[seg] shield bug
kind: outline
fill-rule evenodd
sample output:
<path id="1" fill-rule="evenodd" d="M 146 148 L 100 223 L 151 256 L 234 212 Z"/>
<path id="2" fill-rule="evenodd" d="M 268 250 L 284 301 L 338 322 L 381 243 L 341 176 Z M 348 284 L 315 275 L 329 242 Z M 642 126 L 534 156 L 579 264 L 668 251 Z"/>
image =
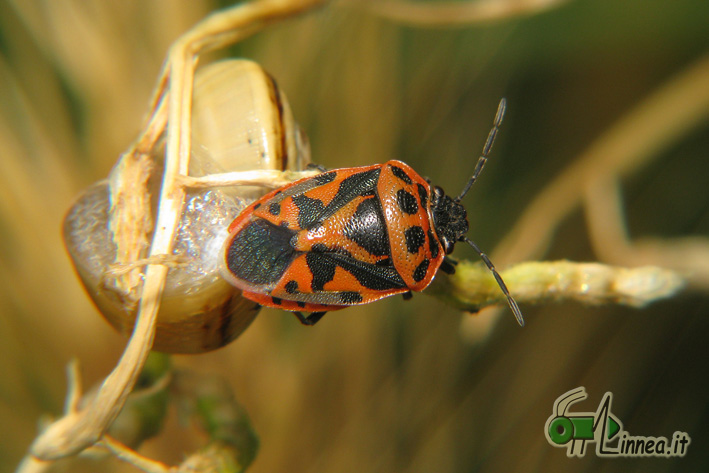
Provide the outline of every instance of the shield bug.
<path id="1" fill-rule="evenodd" d="M 268 193 L 248 207 L 231 223 L 221 258 L 222 276 L 242 291 L 245 297 L 265 306 L 293 311 L 304 324 L 313 325 L 327 312 L 373 301 L 396 294 L 410 296 L 412 291 L 422 291 L 432 282 L 439 269 L 449 273 L 454 272 L 454 265 L 447 257 L 458 242 L 465 242 L 476 250 L 496 279 L 520 325 L 524 323 L 520 310 L 491 261 L 466 235 L 469 228 L 466 211 L 461 202 L 483 169 L 504 116 L 506 103 L 502 98 L 493 124 L 473 174 L 461 193 L 455 198 L 448 197 L 441 188 L 432 184 L 403 162 L 391 161 L 382 164 L 325 171 L 318 175 L 302 179 Z M 300 311 L 312 312 L 306 318 Z"/>

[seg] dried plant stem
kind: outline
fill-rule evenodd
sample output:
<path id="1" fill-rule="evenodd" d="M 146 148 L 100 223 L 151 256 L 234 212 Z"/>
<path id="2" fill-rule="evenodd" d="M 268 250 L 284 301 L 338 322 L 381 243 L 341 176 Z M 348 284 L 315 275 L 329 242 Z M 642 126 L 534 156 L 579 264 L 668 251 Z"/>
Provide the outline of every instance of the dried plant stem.
<path id="1" fill-rule="evenodd" d="M 174 371 L 158 357 L 154 357 L 154 365 L 147 369 L 147 381 L 154 384 L 131 394 L 131 399 L 117 420 L 119 424 L 124 414 L 128 420 L 121 429 L 120 425 L 116 432 L 124 437 L 120 440 L 112 435 L 112 429 L 93 447 L 84 451 L 85 456 L 90 457 L 97 451 L 107 450 L 117 458 L 147 473 L 219 471 L 242 472 L 253 462 L 259 447 L 259 442 L 246 412 L 236 400 L 227 382 L 221 378 L 198 372 L 179 370 Z M 138 445 L 152 436 L 156 422 L 161 425 L 160 419 L 166 414 L 166 409 L 160 409 L 168 397 L 175 403 L 179 416 L 184 419 L 190 418 L 203 428 L 209 440 L 206 446 L 187 456 L 179 465 L 170 466 L 146 457 L 132 449 L 129 445 Z M 142 376 L 145 381 L 146 375 L 145 369 Z"/>
<path id="2" fill-rule="evenodd" d="M 677 272 L 686 277 L 689 287 L 706 291 L 709 287 L 709 238 L 699 236 L 675 238 L 644 238 L 632 240 L 627 229 L 621 194 L 620 182 L 610 176 L 608 179 L 600 179 L 586 189 L 585 204 L 585 214 L 591 242 L 595 253 L 601 260 L 611 264 L 629 266 L 657 265 Z"/>
<path id="3" fill-rule="evenodd" d="M 503 20 L 522 15 L 536 14 L 565 3 L 570 0 L 490 0 L 451 2 L 436 2 L 390 1 L 383 1 L 377 0 L 363 3 L 359 0 L 354 0 L 350 3 L 357 6 L 362 6 L 377 15 L 406 25 L 430 28 L 435 27 L 462 27 L 481 22 Z"/>
<path id="4" fill-rule="evenodd" d="M 656 267 L 624 268 L 595 263 L 581 263 L 567 261 L 531 262 L 518 264 L 500 272 L 517 302 L 527 303 L 572 300 L 588 305 L 605 304 L 618 304 L 640 307 L 660 299 L 672 296 L 684 286 L 684 280 L 672 271 Z M 439 275 L 425 293 L 439 298 L 460 310 L 474 312 L 491 305 L 504 304 L 506 299 L 499 289 L 493 277 L 482 264 L 463 261 L 458 264 L 454 275 Z"/>
<path id="5" fill-rule="evenodd" d="M 172 46 L 156 88 L 149 120 L 144 132 L 122 159 L 130 159 L 150 153 L 163 131 L 167 127 L 166 159 L 156 224 L 149 257 L 171 254 L 175 231 L 183 202 L 184 188 L 178 178 L 187 174 L 190 153 L 192 81 L 198 54 L 230 44 L 258 31 L 270 22 L 300 13 L 325 3 L 325 0 L 305 0 L 299 1 L 271 0 L 238 5 L 230 9 L 212 14 L 179 39 Z M 135 328 L 124 353 L 115 369 L 105 380 L 96 395 L 80 410 L 73 409 L 51 425 L 36 438 L 30 449 L 31 455 L 45 462 L 76 454 L 96 443 L 120 411 L 144 364 L 154 339 L 156 318 L 168 268 L 163 265 L 147 265 Z M 29 458 L 19 467 L 21 472 L 29 471 L 41 463 Z"/>
<path id="6" fill-rule="evenodd" d="M 632 173 L 658 157 L 661 150 L 697 126 L 709 113 L 709 55 L 696 62 L 644 100 L 601 136 L 563 172 L 538 193 L 512 228 L 492 253 L 491 258 L 499 265 L 540 258 L 551 243 L 555 230 L 562 220 L 587 198 L 592 198 L 608 179 L 619 179 Z M 679 248 L 672 248 L 676 257 L 688 262 L 684 267 L 674 264 L 667 266 L 690 276 L 691 285 L 706 285 L 709 280 L 709 268 L 694 257 L 707 255 L 707 241 L 682 242 Z M 488 331 L 490 325 L 478 331 L 479 318 L 463 318 L 462 329 L 464 333 L 480 333 Z M 669 258 L 645 258 L 641 263 L 645 265 L 665 266 Z M 616 264 L 630 265 L 641 262 L 626 260 L 608 260 Z M 598 212 L 597 206 L 592 205 L 591 212 Z M 591 237 L 600 233 L 591 229 Z M 662 252 L 667 251 L 667 245 L 662 245 Z M 471 340 L 480 338 L 477 334 Z"/>
<path id="7" fill-rule="evenodd" d="M 179 180 L 184 187 L 195 188 L 209 188 L 235 186 L 257 186 L 273 188 L 277 188 L 302 178 L 311 177 L 320 173 L 318 170 L 296 171 L 256 170 L 258 171 L 241 171 L 216 174 L 212 174 L 200 177 L 184 176 L 179 176 Z"/>
<path id="8" fill-rule="evenodd" d="M 550 243 L 554 232 L 560 221 L 582 202 L 586 189 L 600 179 L 606 179 L 610 176 L 620 177 L 629 175 L 659 156 L 661 150 L 697 126 L 709 113 L 709 56 L 705 56 L 647 98 L 600 137 L 564 171 L 538 194 L 515 225 L 494 251 L 494 260 L 501 263 L 534 259 L 543 254 Z"/>
<path id="9" fill-rule="evenodd" d="M 147 473 L 167 473 L 172 469 L 163 463 L 150 459 L 138 454 L 133 450 L 129 448 L 107 435 L 104 435 L 100 442 L 96 445 L 103 447 L 109 451 L 119 459 L 126 462 Z"/>

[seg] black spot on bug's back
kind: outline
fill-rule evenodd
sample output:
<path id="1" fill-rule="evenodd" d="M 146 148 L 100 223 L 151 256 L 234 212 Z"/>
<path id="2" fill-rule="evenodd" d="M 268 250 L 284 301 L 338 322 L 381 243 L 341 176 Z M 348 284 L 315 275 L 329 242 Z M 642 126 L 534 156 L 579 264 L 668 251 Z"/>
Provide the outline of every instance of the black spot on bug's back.
<path id="1" fill-rule="evenodd" d="M 412 184 L 412 180 L 411 179 L 402 168 L 399 167 L 394 165 L 390 165 L 391 170 L 394 175 L 401 180 L 407 184 Z"/>
<path id="2" fill-rule="evenodd" d="M 438 242 L 433 233 L 430 229 L 428 231 L 429 247 L 431 254 L 432 258 L 437 258 L 440 248 Z"/>
<path id="3" fill-rule="evenodd" d="M 296 301 L 296 302 L 298 306 L 298 307 L 303 308 L 306 306 L 306 303 L 302 301 Z"/>
<path id="4" fill-rule="evenodd" d="M 295 250 L 291 247 L 290 240 L 296 233 L 283 227 L 277 226 L 265 220 L 257 219 L 246 226 L 234 236 L 228 246 L 226 258 L 227 268 L 235 277 L 256 285 L 268 284 L 278 280 L 290 265 L 296 254 Z"/>
<path id="5" fill-rule="evenodd" d="M 343 304 L 354 304 L 362 302 L 363 298 L 358 292 L 352 291 L 345 291 L 340 293 L 340 299 Z"/>
<path id="6" fill-rule="evenodd" d="M 331 202 L 328 206 L 328 210 L 332 210 L 332 214 L 335 210 L 340 208 L 350 202 L 357 196 L 370 195 L 375 189 L 380 173 L 380 169 L 376 168 L 371 170 L 357 173 L 346 178 L 341 182 L 337 193 Z"/>
<path id="7" fill-rule="evenodd" d="M 313 276 L 312 291 L 323 291 L 325 284 L 333 280 L 336 268 L 339 267 L 352 274 L 364 288 L 380 291 L 384 291 L 406 287 L 405 283 L 399 274 L 393 266 L 381 266 L 364 262 L 337 250 L 330 250 L 326 252 L 317 252 L 311 251 L 306 254 L 306 262 Z"/>
<path id="8" fill-rule="evenodd" d="M 298 289 L 298 282 L 294 280 L 290 280 L 289 282 L 285 284 L 285 289 L 287 293 L 292 294 L 296 293 Z"/>
<path id="9" fill-rule="evenodd" d="M 363 248 L 373 255 L 378 256 L 388 256 L 390 252 L 389 240 L 382 209 L 380 204 L 376 198 L 369 198 L 361 202 L 358 206 L 352 218 L 347 221 L 343 230 L 343 235 Z"/>
<path id="10" fill-rule="evenodd" d="M 416 197 L 410 193 L 403 189 L 397 190 L 397 202 L 399 207 L 403 212 L 411 215 L 417 213 L 419 208 Z"/>
<path id="11" fill-rule="evenodd" d="M 271 203 L 269 206 L 269 213 L 270 213 L 275 216 L 279 215 L 281 210 L 280 204 L 278 203 Z"/>
<path id="12" fill-rule="evenodd" d="M 414 271 L 413 276 L 414 281 L 419 282 L 424 279 L 430 263 L 428 259 L 425 259 L 420 263 Z"/>
<path id="13" fill-rule="evenodd" d="M 336 193 L 330 202 L 325 206 L 322 201 L 308 197 L 303 194 L 293 196 L 293 202 L 299 208 L 298 222 L 301 229 L 308 229 L 320 224 L 326 219 L 333 215 L 341 208 L 351 201 L 357 196 L 373 194 L 380 172 L 379 167 L 371 170 L 356 173 L 342 180 Z M 336 172 L 329 172 L 311 178 L 317 181 L 321 175 L 323 180 L 329 179 L 334 180 Z"/>
<path id="14" fill-rule="evenodd" d="M 326 184 L 335 180 L 337 172 L 333 171 L 329 171 L 331 172 L 325 172 L 321 174 L 314 176 L 314 180 L 320 185 L 322 185 Z"/>
<path id="15" fill-rule="evenodd" d="M 335 262 L 322 253 L 314 252 L 308 252 L 306 255 L 306 263 L 313 276 L 313 278 L 311 286 L 313 291 L 323 291 L 325 284 L 333 280 L 335 274 L 336 266 Z"/>
<path id="16" fill-rule="evenodd" d="M 281 305 L 282 301 L 282 299 L 275 297 L 271 297 L 272 301 L 275 305 Z"/>
<path id="17" fill-rule="evenodd" d="M 300 228 L 305 229 L 318 222 L 324 208 L 324 205 L 322 201 L 308 197 L 304 195 L 297 195 L 292 197 L 293 203 L 298 209 L 298 224 Z"/>
<path id="18" fill-rule="evenodd" d="M 404 232 L 404 234 L 408 252 L 413 254 L 418 252 L 420 248 L 424 245 L 426 238 L 425 232 L 423 230 L 420 226 L 414 226 L 407 228 Z"/>
<path id="19" fill-rule="evenodd" d="M 428 193 L 426 189 L 423 185 L 419 183 L 417 185 L 421 206 L 426 209 L 428 198 Z"/>
<path id="20" fill-rule="evenodd" d="M 363 262 L 350 256 L 343 255 L 336 253 L 328 253 L 327 256 L 338 266 L 352 274 L 363 287 L 370 289 L 384 291 L 392 289 L 397 289 L 405 287 L 405 283 L 399 274 L 393 266 L 380 266 L 373 264 Z"/>

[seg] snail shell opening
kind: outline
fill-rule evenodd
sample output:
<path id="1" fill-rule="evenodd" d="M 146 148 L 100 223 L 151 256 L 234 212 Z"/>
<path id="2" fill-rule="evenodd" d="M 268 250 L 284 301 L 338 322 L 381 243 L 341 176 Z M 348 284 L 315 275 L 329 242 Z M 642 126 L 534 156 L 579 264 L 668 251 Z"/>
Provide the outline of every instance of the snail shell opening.
<path id="1" fill-rule="evenodd" d="M 201 353 L 224 346 L 245 330 L 260 310 L 256 304 L 242 297 L 240 292 L 220 277 L 217 263 L 228 226 L 243 208 L 269 190 L 261 187 L 234 186 L 209 189 L 188 189 L 179 223 L 172 257 L 165 262 L 169 268 L 158 317 L 154 350 L 175 353 Z M 198 69 L 193 93 L 192 148 L 189 170 L 190 176 L 202 176 L 215 173 L 252 170 L 302 170 L 310 160 L 307 140 L 293 119 L 288 102 L 271 77 L 256 63 L 246 60 L 224 60 Z M 63 232 L 66 246 L 78 275 L 99 311 L 120 333 L 131 334 L 135 319 L 144 267 L 135 266 L 135 286 L 121 284 L 121 269 L 148 255 L 148 246 L 123 237 L 113 219 L 120 218 L 117 207 L 125 203 L 123 199 L 112 198 L 112 186 L 125 185 L 126 179 L 136 179 L 118 162 L 108 180 L 94 184 L 81 195 L 65 217 Z M 159 206 L 158 197 L 161 183 L 164 146 L 152 151 L 144 188 L 136 185 L 136 198 L 146 200 L 145 210 L 135 219 L 153 223 Z M 152 228 L 146 224 L 138 240 L 150 243 Z M 117 261 L 123 253 L 121 245 L 130 246 L 128 254 L 136 255 L 129 261 Z"/>

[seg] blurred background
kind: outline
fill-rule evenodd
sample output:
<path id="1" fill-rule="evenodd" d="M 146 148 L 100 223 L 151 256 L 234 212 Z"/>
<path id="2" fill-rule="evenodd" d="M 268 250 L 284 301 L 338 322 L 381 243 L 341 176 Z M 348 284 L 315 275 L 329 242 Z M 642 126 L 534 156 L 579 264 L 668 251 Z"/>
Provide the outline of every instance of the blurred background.
<path id="1" fill-rule="evenodd" d="M 709 286 L 706 269 L 709 228 L 709 56 L 709 3 L 695 0 L 575 0 L 524 15 L 454 27 L 426 27 L 384 17 L 361 2 L 341 3 L 272 27 L 227 52 L 259 61 L 285 89 L 297 120 L 309 133 L 314 161 L 331 169 L 401 159 L 455 195 L 472 171 L 500 98 L 507 97 L 509 111 L 486 171 L 466 199 L 472 239 L 491 254 L 498 267 L 525 260 L 564 259 L 626 265 L 657 264 L 691 272 L 690 286 L 680 295 L 643 309 L 561 303 L 522 307 L 528 325 L 520 330 L 508 310 L 469 317 L 419 293 L 408 304 L 398 297 L 328 315 L 314 328 L 303 328 L 291 314 L 267 309 L 233 344 L 207 355 L 175 357 L 175 364 L 226 377 L 261 438 L 261 449 L 250 472 L 387 472 L 610 471 L 707 471 L 709 467 L 709 343 Z M 66 390 L 65 367 L 74 356 L 80 360 L 85 386 L 98 382 L 113 368 L 126 342 L 95 311 L 74 273 L 59 234 L 63 217 L 78 192 L 106 175 L 140 130 L 154 82 L 170 42 L 209 12 L 227 3 L 194 0 L 64 1 L 15 0 L 0 3 L 0 423 L 0 472 L 12 471 L 35 436 L 40 415 L 61 413 Z M 594 411 L 605 391 L 614 393 L 613 411 L 632 435 L 671 437 L 674 431 L 686 431 L 692 439 L 685 459 L 599 459 L 591 452 L 579 460 L 548 444 L 542 431 L 557 396 L 584 385 L 590 398 L 573 410 Z M 173 464 L 201 445 L 205 438 L 170 421 L 164 436 L 147 442 L 141 452 Z M 57 471 L 136 471 L 111 459 L 57 464 Z M 620 239 L 612 215 L 617 209 L 631 239 L 653 238 L 640 248 Z M 458 247 L 455 257 L 475 259 L 473 251 Z M 603 184 L 586 191 L 584 175 Z"/>

